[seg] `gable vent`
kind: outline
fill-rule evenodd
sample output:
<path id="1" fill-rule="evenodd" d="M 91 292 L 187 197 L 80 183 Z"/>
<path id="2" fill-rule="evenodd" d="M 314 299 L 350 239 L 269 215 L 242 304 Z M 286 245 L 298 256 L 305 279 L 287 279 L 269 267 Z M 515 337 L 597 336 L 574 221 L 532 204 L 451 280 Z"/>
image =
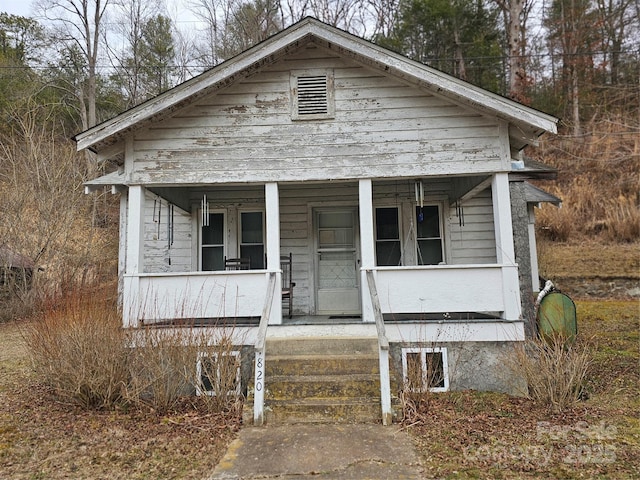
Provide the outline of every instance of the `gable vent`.
<path id="1" fill-rule="evenodd" d="M 298 99 L 298 116 L 311 115 L 326 115 L 328 111 L 327 84 L 327 75 L 315 75 L 313 76 L 302 76 L 298 77 L 297 87 Z"/>
<path id="2" fill-rule="evenodd" d="M 330 119 L 334 118 L 335 114 L 334 75 L 332 69 L 313 69 L 307 70 L 292 71 L 290 77 L 290 86 L 291 112 L 293 120 L 315 120 Z"/>

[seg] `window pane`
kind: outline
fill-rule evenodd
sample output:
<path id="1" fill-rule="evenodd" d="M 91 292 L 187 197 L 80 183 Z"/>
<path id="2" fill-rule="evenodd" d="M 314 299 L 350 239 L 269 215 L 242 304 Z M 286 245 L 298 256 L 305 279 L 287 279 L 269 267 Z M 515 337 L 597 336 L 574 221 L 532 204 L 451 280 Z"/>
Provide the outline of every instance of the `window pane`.
<path id="1" fill-rule="evenodd" d="M 241 245 L 240 250 L 240 256 L 243 258 L 250 258 L 250 269 L 260 269 L 264 268 L 264 249 L 263 245 Z"/>
<path id="2" fill-rule="evenodd" d="M 202 247 L 202 271 L 211 271 L 224 270 L 224 250 L 222 246 L 215 247 Z"/>
<path id="3" fill-rule="evenodd" d="M 202 226 L 202 241 L 203 245 L 222 245 L 224 242 L 224 213 L 209 213 L 209 226 Z"/>
<path id="4" fill-rule="evenodd" d="M 435 238 L 440 237 L 440 234 L 439 210 L 437 206 L 431 205 L 432 206 L 416 207 L 417 231 L 417 238 Z"/>
<path id="5" fill-rule="evenodd" d="M 353 224 L 353 219 L 352 212 L 320 212 L 318 216 L 319 228 L 351 228 Z"/>
<path id="6" fill-rule="evenodd" d="M 439 352 L 427 352 L 426 355 L 427 382 L 428 388 L 441 388 L 445 387 L 443 361 L 443 355 Z"/>
<path id="7" fill-rule="evenodd" d="M 243 212 L 241 215 L 241 243 L 254 243 L 263 244 L 263 217 L 262 212 Z"/>
<path id="8" fill-rule="evenodd" d="M 407 365 L 406 376 L 406 383 L 409 390 L 418 392 L 423 390 L 423 367 L 420 353 L 406 353 L 406 360 Z"/>
<path id="9" fill-rule="evenodd" d="M 399 239 L 399 233 L 398 210 L 397 208 L 376 208 L 376 240 L 391 239 Z"/>
<path id="10" fill-rule="evenodd" d="M 400 241 L 386 241 L 384 242 L 376 242 L 376 264 L 379 266 L 396 266 L 400 265 L 401 252 L 400 251 Z"/>
<path id="11" fill-rule="evenodd" d="M 428 240 L 418 240 L 418 264 L 423 265 L 436 265 L 442 262 L 442 248 L 440 239 L 432 239 Z"/>

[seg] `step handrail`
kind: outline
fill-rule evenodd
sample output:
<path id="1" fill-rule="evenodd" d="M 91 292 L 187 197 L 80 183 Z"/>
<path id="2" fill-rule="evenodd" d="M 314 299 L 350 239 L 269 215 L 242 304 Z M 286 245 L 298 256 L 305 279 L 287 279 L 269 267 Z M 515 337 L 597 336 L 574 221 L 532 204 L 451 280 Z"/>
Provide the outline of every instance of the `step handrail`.
<path id="1" fill-rule="evenodd" d="M 262 312 L 256 340 L 254 348 L 255 355 L 254 396 L 254 404 L 253 408 L 254 414 L 254 425 L 259 426 L 264 423 L 264 392 L 265 370 L 265 355 L 266 335 L 274 297 L 276 282 L 276 272 L 268 272 L 268 280 L 266 297 Z"/>
<path id="2" fill-rule="evenodd" d="M 389 344 L 387 339 L 381 307 L 375 282 L 375 278 L 372 270 L 368 269 L 366 271 L 367 282 L 370 294 L 378 337 L 378 341 L 380 349 L 387 350 L 389 349 Z"/>
<path id="3" fill-rule="evenodd" d="M 389 343 L 386 334 L 382 312 L 376 286 L 374 272 L 370 269 L 366 269 L 366 276 L 376 327 L 378 340 L 379 352 L 380 385 L 381 393 L 381 404 L 383 425 L 389 425 L 392 423 L 393 413 L 391 406 L 391 395 L 389 365 Z"/>

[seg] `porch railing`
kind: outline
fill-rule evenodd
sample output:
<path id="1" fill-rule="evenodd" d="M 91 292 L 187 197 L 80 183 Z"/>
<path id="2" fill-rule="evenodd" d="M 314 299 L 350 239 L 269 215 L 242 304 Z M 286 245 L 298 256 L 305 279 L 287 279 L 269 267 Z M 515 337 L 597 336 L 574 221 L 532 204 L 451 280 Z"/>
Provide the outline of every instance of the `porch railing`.
<path id="1" fill-rule="evenodd" d="M 499 312 L 504 319 L 517 320 L 521 313 L 518 274 L 516 265 L 481 264 L 483 265 L 448 265 L 405 267 L 378 267 L 373 271 L 382 314 L 390 315 L 457 312 Z"/>
<path id="2" fill-rule="evenodd" d="M 124 325 L 135 326 L 141 322 L 150 323 L 182 319 L 211 319 L 253 317 L 259 318 L 265 301 L 267 282 L 264 270 L 249 271 L 165 273 L 124 275 L 123 307 Z"/>

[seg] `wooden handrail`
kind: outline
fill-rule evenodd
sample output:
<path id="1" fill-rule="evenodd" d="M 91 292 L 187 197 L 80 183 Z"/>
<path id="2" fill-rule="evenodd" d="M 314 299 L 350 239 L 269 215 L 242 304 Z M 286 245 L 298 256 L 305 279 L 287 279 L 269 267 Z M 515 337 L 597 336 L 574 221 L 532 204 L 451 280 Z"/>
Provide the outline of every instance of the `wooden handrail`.
<path id="1" fill-rule="evenodd" d="M 263 351 L 265 346 L 266 334 L 269 319 L 275 291 L 276 281 L 276 272 L 269 272 L 267 291 L 259 325 L 255 347 L 256 351 Z"/>
<path id="2" fill-rule="evenodd" d="M 266 336 L 275 290 L 277 277 L 275 272 L 268 272 L 268 279 L 267 292 L 258 330 L 255 346 L 254 390 L 254 403 L 253 408 L 254 412 L 254 425 L 259 426 L 264 423 L 264 398 L 265 376 L 265 354 Z"/>
<path id="3" fill-rule="evenodd" d="M 379 360 L 380 384 L 382 419 L 383 425 L 391 425 L 393 418 L 393 411 L 391 405 L 391 391 L 389 365 L 389 343 L 386 335 L 383 317 L 381 309 L 373 272 L 372 270 L 366 269 L 366 277 L 368 286 L 376 325 L 379 348 Z"/>
<path id="4" fill-rule="evenodd" d="M 369 289 L 378 336 L 379 347 L 384 350 L 389 350 L 389 345 L 385 330 L 384 322 L 374 276 L 372 270 L 366 270 L 367 283 Z"/>

